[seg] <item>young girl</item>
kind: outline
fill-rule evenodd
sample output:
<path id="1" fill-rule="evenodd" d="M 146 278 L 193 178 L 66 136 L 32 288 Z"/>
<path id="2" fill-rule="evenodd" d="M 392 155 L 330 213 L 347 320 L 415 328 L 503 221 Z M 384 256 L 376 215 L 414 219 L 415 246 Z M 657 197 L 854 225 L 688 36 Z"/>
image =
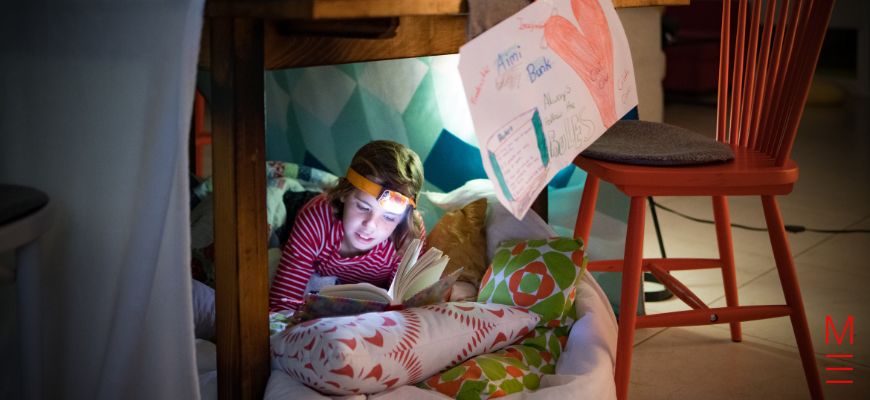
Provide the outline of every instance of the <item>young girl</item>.
<path id="1" fill-rule="evenodd" d="M 289 238 L 283 249 L 282 257 L 271 287 L 269 303 L 272 311 L 296 309 L 301 303 L 306 287 L 314 274 L 336 277 L 341 284 L 364 282 L 387 288 L 394 276 L 401 256 L 396 252 L 407 240 L 418 237 L 422 239 L 425 235 L 422 219 L 415 209 L 415 200 L 423 184 L 423 169 L 419 156 L 407 147 L 393 141 L 373 141 L 360 148 L 355 154 L 345 177 L 341 177 L 337 186 L 314 198 L 299 211 Z"/>

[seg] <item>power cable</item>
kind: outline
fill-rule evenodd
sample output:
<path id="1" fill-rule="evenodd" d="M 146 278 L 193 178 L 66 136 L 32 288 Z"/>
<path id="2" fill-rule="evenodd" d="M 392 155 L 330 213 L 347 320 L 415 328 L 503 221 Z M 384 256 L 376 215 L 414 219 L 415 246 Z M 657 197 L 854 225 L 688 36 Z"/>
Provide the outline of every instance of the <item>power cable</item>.
<path id="1" fill-rule="evenodd" d="M 810 228 L 800 225 L 791 225 L 787 224 L 783 226 L 787 232 L 794 233 L 808 232 L 837 234 L 854 233 L 870 233 L 870 229 L 824 229 Z M 664 210 L 689 220 L 701 223 L 711 224 L 715 224 L 715 221 L 711 220 L 694 217 L 675 210 L 654 201 L 650 197 L 650 202 L 657 208 Z M 767 228 L 763 227 L 756 227 L 740 224 L 732 223 L 731 226 L 737 228 L 753 231 L 767 231 Z"/>

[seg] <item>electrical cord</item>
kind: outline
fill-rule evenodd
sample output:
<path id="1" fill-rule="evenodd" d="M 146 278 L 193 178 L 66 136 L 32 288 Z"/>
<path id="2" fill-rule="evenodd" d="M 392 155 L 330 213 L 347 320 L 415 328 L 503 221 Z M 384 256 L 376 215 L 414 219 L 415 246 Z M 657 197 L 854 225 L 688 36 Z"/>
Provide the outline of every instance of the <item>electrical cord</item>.
<path id="1" fill-rule="evenodd" d="M 821 233 L 841 234 L 842 233 L 870 233 L 870 229 L 824 229 L 808 228 L 801 225 L 791 225 L 785 224 L 784 228 L 787 232 L 794 233 L 808 232 Z M 715 221 L 694 217 L 675 210 L 651 200 L 652 204 L 656 207 L 692 221 L 709 224 L 715 224 Z M 753 231 L 767 231 L 767 228 L 749 226 L 741 224 L 732 223 L 731 226 L 737 228 Z"/>

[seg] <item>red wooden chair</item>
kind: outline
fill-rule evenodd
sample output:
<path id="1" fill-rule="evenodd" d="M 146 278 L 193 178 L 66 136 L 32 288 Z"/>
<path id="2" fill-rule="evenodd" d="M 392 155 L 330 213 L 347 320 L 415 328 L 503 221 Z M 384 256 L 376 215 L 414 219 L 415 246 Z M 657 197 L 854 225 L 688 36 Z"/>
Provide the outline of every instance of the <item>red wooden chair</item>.
<path id="1" fill-rule="evenodd" d="M 798 176 L 798 167 L 790 156 L 833 4 L 833 0 L 738 1 L 737 11 L 732 13 L 731 0 L 723 0 L 721 35 L 717 123 L 717 140 L 731 146 L 736 157 L 730 162 L 692 166 L 669 167 L 634 165 L 595 160 L 581 155 L 573 161 L 588 173 L 574 235 L 588 240 L 600 179 L 610 182 L 631 198 L 624 259 L 590 262 L 589 270 L 597 271 L 622 271 L 621 307 L 615 375 L 618 399 L 627 399 L 635 328 L 660 327 L 730 323 L 732 341 L 741 341 L 740 322 L 785 316 L 790 317 L 812 398 L 823 397 L 813 349 L 795 269 L 775 196 L 789 194 Z M 719 259 L 642 259 L 645 203 L 648 196 L 712 196 L 719 253 Z M 726 196 L 759 195 L 761 199 L 778 272 L 785 296 L 786 305 L 738 306 L 732 239 Z M 686 287 L 670 275 L 669 271 L 721 267 L 728 307 L 710 308 Z M 693 310 L 637 316 L 637 299 L 642 271 L 650 271 L 676 295 L 690 306 Z"/>

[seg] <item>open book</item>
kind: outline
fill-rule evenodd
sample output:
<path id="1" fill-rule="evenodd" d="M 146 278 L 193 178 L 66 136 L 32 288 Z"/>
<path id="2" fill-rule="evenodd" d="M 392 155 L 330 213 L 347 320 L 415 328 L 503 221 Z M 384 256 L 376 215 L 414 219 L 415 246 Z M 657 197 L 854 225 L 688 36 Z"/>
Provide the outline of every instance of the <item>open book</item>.
<path id="1" fill-rule="evenodd" d="M 449 289 L 449 285 L 443 289 L 438 283 L 444 283 L 441 276 L 448 263 L 449 257 L 445 255 L 437 248 L 431 247 L 420 257 L 422 242 L 418 239 L 413 239 L 402 248 L 403 255 L 398 265 L 395 276 L 388 290 L 366 283 L 345 284 L 326 287 L 320 290 L 319 295 L 323 296 L 355 299 L 395 305 L 404 304 L 417 294 L 434 296 L 443 295 Z"/>

